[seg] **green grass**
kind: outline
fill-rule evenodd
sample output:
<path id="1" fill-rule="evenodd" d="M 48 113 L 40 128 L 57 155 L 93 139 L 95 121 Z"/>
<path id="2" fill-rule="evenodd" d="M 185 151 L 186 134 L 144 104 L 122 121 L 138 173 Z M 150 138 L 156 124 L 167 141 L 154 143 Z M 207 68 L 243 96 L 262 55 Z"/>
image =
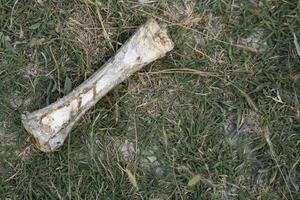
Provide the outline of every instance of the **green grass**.
<path id="1" fill-rule="evenodd" d="M 300 57 L 297 53 L 293 33 L 300 43 L 300 2 L 296 0 L 242 1 L 158 0 L 154 3 L 141 4 L 136 1 L 99 0 L 75 1 L 12 1 L 0 0 L 0 199 L 195 199 L 298 199 L 300 195 L 300 106 L 299 102 L 300 88 Z M 20 113 L 41 108 L 61 97 L 70 89 L 64 86 L 66 81 L 71 80 L 73 88 L 80 84 L 112 56 L 116 51 L 150 16 L 167 26 L 171 37 L 176 45 L 175 49 L 164 58 L 146 67 L 113 90 L 85 115 L 60 150 L 53 153 L 34 152 L 29 147 L 32 141 L 20 123 Z M 157 161 L 145 161 L 154 155 Z M 127 143 L 125 150 L 120 147 Z"/>

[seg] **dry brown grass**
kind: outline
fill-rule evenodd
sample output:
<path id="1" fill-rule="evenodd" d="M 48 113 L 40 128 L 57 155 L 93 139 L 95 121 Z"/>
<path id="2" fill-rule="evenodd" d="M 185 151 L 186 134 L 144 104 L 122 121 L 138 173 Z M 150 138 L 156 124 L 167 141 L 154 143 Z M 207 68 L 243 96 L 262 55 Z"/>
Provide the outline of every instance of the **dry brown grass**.
<path id="1" fill-rule="evenodd" d="M 62 31 L 62 35 L 68 40 L 71 41 L 75 48 L 82 49 L 85 53 L 86 58 L 87 66 L 97 63 L 97 57 L 108 51 L 107 46 L 103 43 L 108 39 L 103 35 L 104 29 L 99 25 L 99 21 L 96 13 L 92 10 L 87 5 L 83 4 L 77 4 L 70 12 L 70 16 L 66 22 L 64 27 Z M 105 23 L 105 32 L 110 36 L 115 34 L 111 28 L 109 27 L 109 23 Z"/>

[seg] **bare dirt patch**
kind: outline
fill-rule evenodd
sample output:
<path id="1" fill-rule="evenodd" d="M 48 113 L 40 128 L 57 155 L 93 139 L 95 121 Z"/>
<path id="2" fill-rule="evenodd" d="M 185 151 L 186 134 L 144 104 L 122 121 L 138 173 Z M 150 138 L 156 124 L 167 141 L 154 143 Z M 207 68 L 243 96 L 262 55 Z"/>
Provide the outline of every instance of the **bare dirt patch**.
<path id="1" fill-rule="evenodd" d="M 260 28 L 257 28 L 250 34 L 246 37 L 243 37 L 239 38 L 237 43 L 239 43 L 246 46 L 251 48 L 257 51 L 258 52 L 262 52 L 266 49 L 267 43 L 263 41 L 264 39 L 265 33 L 264 29 Z"/>
<path id="2" fill-rule="evenodd" d="M 235 150 L 237 150 L 237 148 L 241 147 L 243 148 L 243 152 L 247 160 L 248 159 L 255 159 L 255 155 L 253 155 L 253 147 L 252 143 L 256 138 L 261 136 L 262 130 L 259 123 L 259 115 L 255 112 L 251 110 L 246 110 L 242 113 L 240 114 L 234 113 L 230 113 L 230 111 L 226 117 L 225 122 L 225 124 L 224 122 L 226 132 L 229 134 L 230 140 L 232 145 Z"/>
<path id="3" fill-rule="evenodd" d="M 198 22 L 202 19 L 201 16 L 195 13 L 196 0 L 185 0 L 180 2 L 176 1 L 172 2 L 167 8 L 166 12 L 164 14 L 170 22 L 174 23 L 178 23 L 184 25 L 192 25 Z"/>

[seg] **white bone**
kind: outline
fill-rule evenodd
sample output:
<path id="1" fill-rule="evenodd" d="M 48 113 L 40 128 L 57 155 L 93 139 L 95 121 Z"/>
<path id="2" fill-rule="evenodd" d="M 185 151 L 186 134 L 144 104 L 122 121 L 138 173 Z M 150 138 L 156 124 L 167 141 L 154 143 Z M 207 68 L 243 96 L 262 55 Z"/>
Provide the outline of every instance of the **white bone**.
<path id="1" fill-rule="evenodd" d="M 117 85 L 144 66 L 166 55 L 165 54 L 173 49 L 174 45 L 170 38 L 169 38 L 165 29 L 160 27 L 156 21 L 151 18 L 147 23 L 140 27 L 137 31 L 119 50 L 114 57 L 108 61 L 97 71 L 89 78 L 67 95 L 61 99 L 44 108 L 31 113 L 22 115 L 22 122 L 26 130 L 32 135 L 35 140 L 36 145 L 41 151 L 48 152 L 54 151 L 62 145 L 72 128 L 85 112 L 98 102 L 101 98 Z"/>

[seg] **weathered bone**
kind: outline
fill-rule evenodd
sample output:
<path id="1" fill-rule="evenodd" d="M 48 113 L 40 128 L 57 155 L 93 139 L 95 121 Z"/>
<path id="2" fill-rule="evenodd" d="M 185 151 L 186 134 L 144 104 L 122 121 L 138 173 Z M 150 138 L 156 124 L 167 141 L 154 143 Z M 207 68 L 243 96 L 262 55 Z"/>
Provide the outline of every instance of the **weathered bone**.
<path id="1" fill-rule="evenodd" d="M 151 18 L 145 25 L 141 26 L 138 30 L 119 50 L 116 54 L 88 79 L 70 93 L 61 99 L 44 108 L 31 113 L 22 115 L 22 122 L 26 130 L 32 135 L 35 140 L 36 145 L 41 151 L 50 152 L 55 150 L 62 145 L 72 128 L 85 112 L 91 108 L 94 105 L 106 94 L 114 87 L 144 66 L 166 55 L 165 54 L 173 49 L 174 45 L 170 38 L 169 38 L 165 29 L 160 27 L 156 21 Z"/>

